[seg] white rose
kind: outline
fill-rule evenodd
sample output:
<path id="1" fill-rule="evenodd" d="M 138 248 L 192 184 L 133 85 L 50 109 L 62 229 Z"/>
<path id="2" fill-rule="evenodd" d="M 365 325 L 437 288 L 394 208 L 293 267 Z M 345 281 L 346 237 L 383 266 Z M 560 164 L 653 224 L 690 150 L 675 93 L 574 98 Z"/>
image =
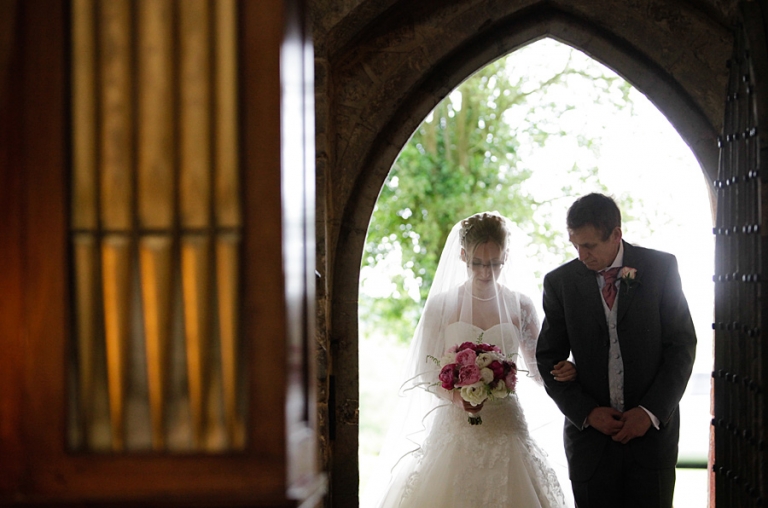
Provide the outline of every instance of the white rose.
<path id="1" fill-rule="evenodd" d="M 461 387 L 460 392 L 462 399 L 468 402 L 473 406 L 476 406 L 482 403 L 488 398 L 486 386 L 482 381 L 477 381 L 479 382 L 467 386 Z"/>
<path id="2" fill-rule="evenodd" d="M 475 362 L 478 367 L 482 369 L 486 367 L 493 361 L 493 357 L 488 353 L 482 353 L 477 356 Z"/>
<path id="3" fill-rule="evenodd" d="M 628 280 L 634 280 L 636 277 L 637 269 L 629 267 L 623 267 L 620 272 L 619 277 L 620 278 Z"/>
<path id="4" fill-rule="evenodd" d="M 504 355 L 502 353 L 496 352 L 494 351 L 487 354 L 491 355 L 492 360 L 503 361 L 506 359 Z"/>
<path id="5" fill-rule="evenodd" d="M 491 388 L 491 392 L 490 397 L 494 399 L 502 399 L 508 396 L 510 392 L 502 379 L 497 385 L 496 388 Z"/>
<path id="6" fill-rule="evenodd" d="M 443 366 L 455 363 L 456 359 L 456 354 L 455 352 L 451 353 L 446 352 L 441 358 L 440 361 L 440 365 Z"/>
<path id="7" fill-rule="evenodd" d="M 492 370 L 488 368 L 481 368 L 480 372 L 481 376 L 481 380 L 486 384 L 490 384 L 493 380 L 494 378 L 494 374 Z"/>

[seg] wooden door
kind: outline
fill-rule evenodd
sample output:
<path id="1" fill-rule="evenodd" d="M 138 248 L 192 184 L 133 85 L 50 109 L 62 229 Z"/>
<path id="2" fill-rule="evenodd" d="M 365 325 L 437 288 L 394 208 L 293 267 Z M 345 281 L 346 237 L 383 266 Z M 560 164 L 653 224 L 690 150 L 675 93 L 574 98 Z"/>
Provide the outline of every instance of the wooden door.
<path id="1" fill-rule="evenodd" d="M 766 447 L 768 435 L 766 380 L 768 361 L 768 297 L 765 286 L 768 275 L 768 187 L 768 155 L 765 130 L 768 126 L 768 58 L 762 2 L 742 2 L 742 24 L 735 28 L 735 47 L 729 63 L 730 76 L 726 99 L 724 131 L 720 139 L 720 168 L 715 186 L 717 193 L 715 292 L 715 368 L 713 373 L 714 405 L 713 432 L 714 436 L 713 473 L 711 500 L 717 507 L 762 507 L 768 499 L 768 460 Z"/>

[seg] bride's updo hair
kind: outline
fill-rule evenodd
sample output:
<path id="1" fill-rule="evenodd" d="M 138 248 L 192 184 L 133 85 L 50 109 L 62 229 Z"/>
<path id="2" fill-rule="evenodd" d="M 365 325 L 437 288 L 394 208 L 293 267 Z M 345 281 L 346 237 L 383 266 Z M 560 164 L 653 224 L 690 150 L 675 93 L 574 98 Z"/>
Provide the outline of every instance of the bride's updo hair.
<path id="1" fill-rule="evenodd" d="M 502 252 L 507 251 L 509 236 L 509 232 L 504 218 L 498 214 L 493 212 L 483 212 L 471 216 L 461 221 L 460 241 L 462 247 L 468 256 L 473 255 L 475 248 L 479 245 L 491 241 L 500 246 Z"/>

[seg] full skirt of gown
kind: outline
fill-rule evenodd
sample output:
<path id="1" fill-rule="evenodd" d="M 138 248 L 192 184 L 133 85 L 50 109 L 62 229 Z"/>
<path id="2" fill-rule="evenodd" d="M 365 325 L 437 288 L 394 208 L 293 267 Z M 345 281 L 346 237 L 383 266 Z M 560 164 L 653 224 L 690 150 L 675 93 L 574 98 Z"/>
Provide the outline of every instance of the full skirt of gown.
<path id="1" fill-rule="evenodd" d="M 381 507 L 500 508 L 558 508 L 566 505 L 556 474 L 548 464 L 544 453 L 531 438 L 516 395 L 512 395 L 500 401 L 486 402 L 480 414 L 484 423 L 480 425 L 470 425 L 467 420 L 467 413 L 453 404 L 447 403 L 436 410 L 432 431 L 419 450 L 403 457 L 395 470 L 392 482 L 382 503 Z"/>
<path id="2" fill-rule="evenodd" d="M 517 396 L 513 393 L 501 400 L 487 400 L 480 413 L 483 421 L 482 425 L 470 425 L 464 410 L 447 401 L 435 409 L 429 433 L 417 450 L 402 457 L 393 470 L 390 483 L 378 506 L 385 508 L 497 508 L 560 508 L 565 506 L 565 500 L 555 472 L 549 465 L 545 453 L 531 437 Z M 512 341 L 513 351 L 517 350 L 518 336 L 505 325 L 485 331 L 484 341 L 496 344 L 502 343 L 500 331 L 505 330 L 506 342 Z M 458 344 L 463 337 L 475 335 L 479 329 L 465 323 L 457 323 L 449 327 L 447 340 L 448 344 Z"/>

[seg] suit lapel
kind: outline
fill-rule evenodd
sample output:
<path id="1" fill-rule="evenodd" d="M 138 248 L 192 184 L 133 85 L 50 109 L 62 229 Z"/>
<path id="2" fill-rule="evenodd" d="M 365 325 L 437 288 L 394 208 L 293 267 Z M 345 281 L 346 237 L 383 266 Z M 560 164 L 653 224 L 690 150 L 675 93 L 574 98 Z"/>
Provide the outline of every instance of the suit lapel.
<path id="1" fill-rule="evenodd" d="M 599 323 L 602 328 L 607 329 L 603 307 L 603 303 L 597 282 L 595 272 L 587 268 L 580 261 L 576 260 L 576 269 L 575 284 L 584 305 L 585 312 L 593 314 L 595 320 Z"/>
<path id="2" fill-rule="evenodd" d="M 618 289 L 619 293 L 618 298 L 618 303 L 617 322 L 620 322 L 630 306 L 637 291 L 637 283 L 631 288 L 621 281 Z M 624 241 L 624 249 L 623 266 L 626 267 L 638 268 L 638 263 L 638 261 L 634 247 Z M 638 284 L 641 271 L 638 269 Z"/>

